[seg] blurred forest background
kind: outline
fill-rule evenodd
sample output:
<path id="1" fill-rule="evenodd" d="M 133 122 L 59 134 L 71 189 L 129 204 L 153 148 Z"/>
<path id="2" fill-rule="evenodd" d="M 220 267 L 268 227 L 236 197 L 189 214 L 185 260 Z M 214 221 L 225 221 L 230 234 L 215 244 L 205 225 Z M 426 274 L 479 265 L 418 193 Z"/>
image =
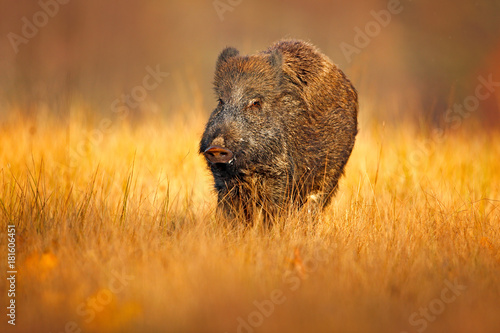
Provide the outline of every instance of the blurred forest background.
<path id="1" fill-rule="evenodd" d="M 147 0 L 141 1 L 122 1 L 72 0 L 60 5 L 56 14 L 49 18 L 27 42 L 18 44 L 17 54 L 12 42 L 12 33 L 22 37 L 25 21 L 44 23 L 39 11 L 54 0 L 30 1 L 12 1 L 0 0 L 0 110 L 2 117 L 15 105 L 29 116 L 42 105 L 62 119 L 69 116 L 68 108 L 75 99 L 84 102 L 92 112 L 110 113 L 110 105 L 119 96 L 141 83 L 146 73 L 145 67 L 159 68 L 170 75 L 158 89 L 148 92 L 147 102 L 166 117 L 184 112 L 193 106 L 200 107 L 208 113 L 215 105 L 211 85 L 215 60 L 223 47 L 230 45 L 246 54 L 265 49 L 274 41 L 284 37 L 300 38 L 314 43 L 347 73 L 359 91 L 361 103 L 374 103 L 376 112 L 364 119 L 397 123 L 406 118 L 440 127 L 447 109 L 455 103 L 462 104 L 466 97 L 474 94 L 480 75 L 500 82 L 500 0 L 471 1 L 467 0 L 421 1 L 401 0 L 401 12 L 391 16 L 391 21 L 374 36 L 369 38 L 369 43 L 348 59 L 341 48 L 342 42 L 354 46 L 358 28 L 364 31 L 368 23 L 374 21 L 373 11 L 387 10 L 388 4 L 395 1 L 377 0 L 350 2 L 336 0 L 292 1 L 208 0 L 172 1 Z M 472 117 L 486 128 L 496 128 L 500 123 L 500 88 L 487 99 L 482 101 Z M 133 111 L 138 115 L 147 111 L 143 105 Z"/>

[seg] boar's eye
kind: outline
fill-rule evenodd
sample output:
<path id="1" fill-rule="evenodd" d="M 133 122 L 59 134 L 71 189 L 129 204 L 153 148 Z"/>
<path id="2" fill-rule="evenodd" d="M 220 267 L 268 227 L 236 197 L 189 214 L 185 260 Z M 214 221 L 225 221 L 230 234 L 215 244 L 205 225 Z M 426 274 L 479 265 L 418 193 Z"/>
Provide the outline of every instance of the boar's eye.
<path id="1" fill-rule="evenodd" d="M 251 100 L 248 105 L 248 108 L 255 108 L 260 109 L 261 107 L 261 103 L 260 99 L 253 99 L 255 100 Z"/>
<path id="2" fill-rule="evenodd" d="M 224 101 L 220 98 L 218 99 L 218 103 L 220 106 L 224 105 Z"/>

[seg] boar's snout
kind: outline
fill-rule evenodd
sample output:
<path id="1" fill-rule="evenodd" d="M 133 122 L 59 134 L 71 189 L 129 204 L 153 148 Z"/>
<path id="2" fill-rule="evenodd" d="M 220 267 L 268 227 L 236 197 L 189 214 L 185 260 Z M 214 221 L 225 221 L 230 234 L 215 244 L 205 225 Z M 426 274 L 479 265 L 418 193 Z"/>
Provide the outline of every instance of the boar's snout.
<path id="1" fill-rule="evenodd" d="M 226 164 L 232 161 L 234 155 L 232 151 L 226 148 L 225 148 L 218 146 L 210 146 L 210 147 L 206 149 L 203 153 L 205 157 L 209 162 L 214 163 Z"/>

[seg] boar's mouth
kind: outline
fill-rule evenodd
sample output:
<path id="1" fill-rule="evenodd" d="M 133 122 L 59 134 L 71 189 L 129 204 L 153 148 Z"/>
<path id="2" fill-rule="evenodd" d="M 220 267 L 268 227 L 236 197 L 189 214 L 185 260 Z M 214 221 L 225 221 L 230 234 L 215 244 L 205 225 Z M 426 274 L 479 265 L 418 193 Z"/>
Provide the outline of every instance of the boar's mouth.
<path id="1" fill-rule="evenodd" d="M 230 150 L 229 149 L 218 146 L 209 146 L 203 153 L 207 161 L 211 164 L 219 165 L 221 166 L 231 164 L 234 162 L 234 153 Z"/>

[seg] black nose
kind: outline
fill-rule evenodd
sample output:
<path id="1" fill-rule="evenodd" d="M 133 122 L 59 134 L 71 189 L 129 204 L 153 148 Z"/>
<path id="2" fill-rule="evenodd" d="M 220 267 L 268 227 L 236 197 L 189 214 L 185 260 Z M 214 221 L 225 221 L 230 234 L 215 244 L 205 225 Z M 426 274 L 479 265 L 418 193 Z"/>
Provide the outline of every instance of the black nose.
<path id="1" fill-rule="evenodd" d="M 234 155 L 230 150 L 222 147 L 216 146 L 212 146 L 208 148 L 203 153 L 207 160 L 211 162 L 212 163 L 221 163 L 225 164 L 229 162 L 233 159 Z"/>

